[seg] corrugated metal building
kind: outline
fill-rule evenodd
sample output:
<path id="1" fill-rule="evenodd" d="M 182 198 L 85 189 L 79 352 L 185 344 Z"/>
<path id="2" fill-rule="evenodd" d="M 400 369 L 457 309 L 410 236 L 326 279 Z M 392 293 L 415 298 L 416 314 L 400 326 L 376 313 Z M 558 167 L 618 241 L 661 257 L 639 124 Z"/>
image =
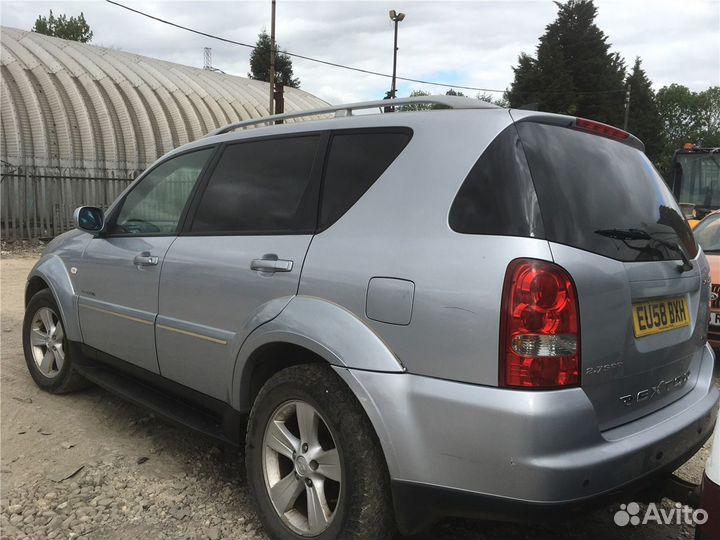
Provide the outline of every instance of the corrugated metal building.
<path id="1" fill-rule="evenodd" d="M 172 63 L 125 52 L 51 37 L 6 27 L 0 27 L 0 123 L 0 158 L 2 162 L 2 219 L 6 235 L 20 227 L 23 236 L 52 235 L 65 229 L 73 206 L 81 203 L 108 204 L 133 177 L 166 152 L 225 124 L 268 115 L 268 83 Z M 326 102 L 301 90 L 285 88 L 285 112 L 325 106 Z M 48 221 L 56 217 L 59 222 L 48 229 Z M 23 200 L 27 208 L 17 208 Z"/>

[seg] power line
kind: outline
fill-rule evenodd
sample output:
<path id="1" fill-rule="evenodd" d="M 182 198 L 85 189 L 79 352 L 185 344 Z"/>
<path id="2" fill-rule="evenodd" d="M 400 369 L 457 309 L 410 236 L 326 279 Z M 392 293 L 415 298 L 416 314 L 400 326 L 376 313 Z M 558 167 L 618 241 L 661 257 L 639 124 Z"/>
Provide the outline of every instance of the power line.
<path id="1" fill-rule="evenodd" d="M 105 0 L 109 3 L 154 20 L 177 28 L 220 41 L 252 49 L 258 48 L 254 45 L 233 40 L 194 29 L 160 18 L 122 4 L 113 0 Z M 300 54 L 287 51 L 280 51 L 289 56 L 329 66 L 358 72 L 366 74 L 389 78 L 393 75 L 346 65 L 319 59 Z M 401 77 L 396 77 L 397 79 L 415 83 L 470 90 L 478 91 L 503 93 L 506 90 L 501 90 L 458 85 Z"/>
<path id="2" fill-rule="evenodd" d="M 127 10 L 162 23 L 196 34 L 227 43 L 255 50 L 258 48 L 254 45 L 226 38 L 184 26 L 173 22 L 127 6 L 114 0 L 104 0 L 107 2 Z M 351 66 L 311 57 L 304 55 L 287 51 L 281 51 L 282 53 L 292 57 L 309 61 L 337 68 L 349 70 L 366 74 L 388 78 L 392 78 L 393 75 Z M 493 89 L 451 84 L 397 76 L 396 79 L 420 84 L 436 86 L 447 88 L 459 89 L 493 93 L 504 93 L 506 90 Z M 626 90 L 609 90 L 605 91 L 577 92 L 577 94 L 601 94 L 623 92 Z"/>

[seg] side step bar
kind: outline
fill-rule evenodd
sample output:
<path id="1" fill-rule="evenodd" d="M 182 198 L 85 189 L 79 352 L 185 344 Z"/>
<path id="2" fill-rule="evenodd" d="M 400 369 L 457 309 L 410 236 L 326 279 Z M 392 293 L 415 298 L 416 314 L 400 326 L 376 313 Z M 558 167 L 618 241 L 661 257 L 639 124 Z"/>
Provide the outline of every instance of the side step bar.
<path id="1" fill-rule="evenodd" d="M 172 423 L 188 427 L 206 435 L 229 444 L 237 446 L 239 442 L 228 437 L 223 427 L 223 418 L 216 416 L 198 408 L 193 407 L 171 395 L 137 380 L 116 370 L 99 365 L 90 365 L 82 363 L 77 363 L 75 368 L 90 381 L 128 401 L 151 411 L 160 417 Z"/>

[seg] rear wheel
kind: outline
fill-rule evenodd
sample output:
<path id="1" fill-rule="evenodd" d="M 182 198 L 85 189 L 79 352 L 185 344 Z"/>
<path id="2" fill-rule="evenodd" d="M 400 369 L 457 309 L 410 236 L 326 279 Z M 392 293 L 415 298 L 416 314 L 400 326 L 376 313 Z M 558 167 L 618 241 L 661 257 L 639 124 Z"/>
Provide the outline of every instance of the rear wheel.
<path id="1" fill-rule="evenodd" d="M 34 295 L 28 304 L 25 314 L 23 325 L 23 345 L 26 362 L 31 375 L 36 384 L 41 388 L 52 393 L 65 393 L 81 389 L 90 384 L 74 369 L 71 356 L 68 349 L 68 341 L 65 335 L 64 324 L 60 315 L 60 311 L 51 293 L 47 288 Z"/>
<path id="2" fill-rule="evenodd" d="M 249 421 L 246 454 L 249 484 L 259 507 L 261 519 L 270 537 L 286 539 L 311 538 L 325 539 L 348 538 L 389 538 L 394 530 L 388 475 L 383 455 L 369 420 L 353 395 L 331 368 L 320 363 L 290 367 L 271 377 L 261 390 L 254 404 Z"/>

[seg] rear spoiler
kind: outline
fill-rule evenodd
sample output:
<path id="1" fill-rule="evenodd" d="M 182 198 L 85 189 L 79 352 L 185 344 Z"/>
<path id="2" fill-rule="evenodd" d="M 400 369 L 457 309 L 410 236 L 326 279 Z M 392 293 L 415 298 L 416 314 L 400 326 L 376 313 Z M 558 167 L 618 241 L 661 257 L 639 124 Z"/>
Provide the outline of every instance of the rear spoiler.
<path id="1" fill-rule="evenodd" d="M 523 122 L 527 121 L 539 123 L 555 125 L 601 136 L 612 139 L 632 147 L 643 152 L 645 151 L 645 145 L 639 139 L 630 133 L 610 125 L 595 121 L 582 118 L 563 115 L 551 114 L 533 114 L 526 111 L 522 111 L 522 115 L 517 114 L 513 117 L 513 110 L 510 110 L 511 116 L 515 122 Z"/>

